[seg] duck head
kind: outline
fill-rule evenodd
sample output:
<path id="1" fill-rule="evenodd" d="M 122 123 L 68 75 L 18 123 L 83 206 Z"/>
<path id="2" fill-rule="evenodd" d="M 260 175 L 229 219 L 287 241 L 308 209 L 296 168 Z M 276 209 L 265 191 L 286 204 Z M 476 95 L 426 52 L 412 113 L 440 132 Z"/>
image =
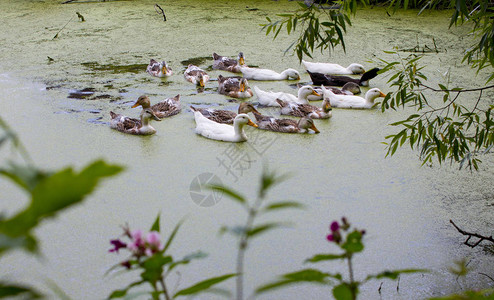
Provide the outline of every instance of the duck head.
<path id="1" fill-rule="evenodd" d="M 252 112 L 255 114 L 260 114 L 255 107 L 251 104 L 247 102 L 243 102 L 239 105 L 238 112 L 240 114 L 246 114 L 250 112 Z"/>
<path id="2" fill-rule="evenodd" d="M 243 65 L 245 64 L 244 56 L 243 52 L 239 52 L 238 57 L 238 64 L 242 66 Z"/>
<path id="3" fill-rule="evenodd" d="M 363 66 L 359 64 L 355 63 L 351 63 L 347 68 L 348 70 L 352 72 L 352 74 L 361 74 L 365 73 L 365 70 Z"/>
<path id="4" fill-rule="evenodd" d="M 150 107 L 150 100 L 147 95 L 143 95 L 138 98 L 138 99 L 132 107 L 133 108 L 140 106 L 142 106 L 143 109 L 146 109 Z"/>
<path id="5" fill-rule="evenodd" d="M 321 132 L 315 127 L 313 120 L 309 117 L 305 116 L 307 117 L 303 117 L 299 120 L 298 125 L 300 129 L 309 130 L 307 129 L 312 129 L 316 134 Z"/>

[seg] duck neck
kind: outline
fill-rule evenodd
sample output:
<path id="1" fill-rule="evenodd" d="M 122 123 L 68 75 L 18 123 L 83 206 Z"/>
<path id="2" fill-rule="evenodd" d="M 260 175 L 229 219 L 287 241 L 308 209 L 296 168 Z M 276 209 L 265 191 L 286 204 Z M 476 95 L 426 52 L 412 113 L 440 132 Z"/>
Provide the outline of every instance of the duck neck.
<path id="1" fill-rule="evenodd" d="M 155 133 L 156 131 L 149 123 L 149 117 L 143 113 L 141 113 L 141 126 L 139 129 L 139 131 L 143 133 L 150 134 Z"/>
<path id="2" fill-rule="evenodd" d="M 247 140 L 247 138 L 243 130 L 243 128 L 245 124 L 237 122 L 234 122 L 233 126 L 234 126 L 235 137 L 240 138 L 242 140 Z"/>

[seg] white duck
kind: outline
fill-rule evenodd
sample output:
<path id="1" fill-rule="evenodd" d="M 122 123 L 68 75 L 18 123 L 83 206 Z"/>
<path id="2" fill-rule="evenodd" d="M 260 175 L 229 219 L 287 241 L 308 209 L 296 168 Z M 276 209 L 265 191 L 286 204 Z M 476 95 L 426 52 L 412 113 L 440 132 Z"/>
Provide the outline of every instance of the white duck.
<path id="1" fill-rule="evenodd" d="M 342 75 L 363 74 L 365 71 L 364 67 L 361 64 L 355 63 L 350 64 L 348 67 L 344 67 L 338 64 L 330 63 L 317 63 L 309 62 L 302 60 L 302 62 L 306 69 L 307 70 L 314 73 L 314 72 L 332 75 Z"/>
<path id="2" fill-rule="evenodd" d="M 289 93 L 279 92 L 264 91 L 260 89 L 256 86 L 254 86 L 254 90 L 258 98 L 259 104 L 266 106 L 279 106 L 276 100 L 280 99 L 287 102 L 294 102 L 300 104 L 308 104 L 308 96 L 313 95 L 320 96 L 314 89 L 313 87 L 309 86 L 302 86 L 298 91 L 298 96 L 293 95 Z"/>
<path id="3" fill-rule="evenodd" d="M 167 61 L 158 62 L 154 59 L 150 59 L 150 62 L 146 70 L 150 75 L 157 77 L 167 77 L 172 75 L 173 73 L 172 69 L 170 68 L 166 62 Z"/>
<path id="4" fill-rule="evenodd" d="M 143 109 L 140 115 L 140 120 L 119 114 L 110 111 L 111 120 L 110 123 L 110 128 L 120 131 L 124 133 L 132 134 L 137 135 L 151 135 L 157 132 L 149 123 L 149 120 L 152 118 L 157 121 L 162 121 L 154 113 L 150 108 L 145 108 L 147 109 Z"/>
<path id="5" fill-rule="evenodd" d="M 268 69 L 252 68 L 244 66 L 244 67 L 240 68 L 244 78 L 251 80 L 258 80 L 262 81 L 271 80 L 299 80 L 300 76 L 299 72 L 291 68 L 287 69 L 280 73 Z"/>
<path id="6" fill-rule="evenodd" d="M 384 97 L 387 96 L 377 88 L 372 88 L 365 94 L 365 98 L 359 96 L 343 95 L 338 95 L 334 94 L 331 90 L 327 89 L 322 85 L 323 94 L 325 99 L 329 99 L 330 103 L 332 107 L 343 108 L 355 108 L 366 109 L 374 107 L 374 100 L 379 97 Z"/>
<path id="7" fill-rule="evenodd" d="M 246 125 L 257 127 L 257 125 L 250 120 L 247 114 L 239 114 L 235 117 L 234 121 L 233 126 L 227 124 L 223 124 L 215 122 L 206 118 L 200 111 L 194 111 L 194 107 L 191 107 L 194 112 L 194 116 L 196 124 L 195 132 L 198 134 L 210 139 L 231 142 L 242 142 L 248 140 L 242 128 Z"/>
<path id="8" fill-rule="evenodd" d="M 195 65 L 189 64 L 187 69 L 184 72 L 184 78 L 188 81 L 197 85 L 201 87 L 204 87 L 206 83 L 210 80 L 210 76 L 203 70 Z"/>

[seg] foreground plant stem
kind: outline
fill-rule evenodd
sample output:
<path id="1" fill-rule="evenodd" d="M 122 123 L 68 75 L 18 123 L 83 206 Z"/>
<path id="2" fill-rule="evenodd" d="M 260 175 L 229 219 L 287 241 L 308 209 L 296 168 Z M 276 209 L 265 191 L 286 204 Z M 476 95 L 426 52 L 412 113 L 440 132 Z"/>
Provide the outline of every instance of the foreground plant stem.
<path id="1" fill-rule="evenodd" d="M 264 198 L 260 197 L 256 201 L 253 207 L 250 208 L 243 234 L 240 238 L 239 244 L 239 248 L 237 258 L 237 265 L 236 270 L 237 274 L 236 281 L 236 295 L 237 293 L 236 300 L 243 300 L 243 274 L 244 268 L 245 252 L 248 245 L 249 233 L 253 225 L 256 216 L 263 199 Z"/>
<path id="2" fill-rule="evenodd" d="M 171 300 L 170 296 L 169 295 L 167 290 L 166 285 L 163 278 L 161 278 L 160 281 L 163 291 L 164 295 L 166 300 Z"/>

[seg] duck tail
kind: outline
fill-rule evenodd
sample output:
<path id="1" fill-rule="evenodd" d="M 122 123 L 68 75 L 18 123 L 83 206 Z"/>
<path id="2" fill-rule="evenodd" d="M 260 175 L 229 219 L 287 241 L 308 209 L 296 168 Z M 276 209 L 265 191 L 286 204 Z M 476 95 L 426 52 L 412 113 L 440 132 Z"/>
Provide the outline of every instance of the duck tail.
<path id="1" fill-rule="evenodd" d="M 277 97 L 276 101 L 281 107 L 285 107 L 286 106 L 286 102 L 278 98 Z"/>
<path id="2" fill-rule="evenodd" d="M 364 85 L 361 83 L 364 83 L 370 80 L 371 79 L 375 78 L 378 74 L 379 68 L 374 68 L 366 72 L 361 76 L 360 81 L 360 85 Z"/>
<path id="3" fill-rule="evenodd" d="M 194 112 L 198 111 L 197 108 L 196 108 L 192 106 L 189 107 L 193 110 L 192 111 Z"/>
<path id="4" fill-rule="evenodd" d="M 115 119 L 117 116 L 117 114 L 112 111 L 110 111 L 110 115 L 111 119 Z"/>

